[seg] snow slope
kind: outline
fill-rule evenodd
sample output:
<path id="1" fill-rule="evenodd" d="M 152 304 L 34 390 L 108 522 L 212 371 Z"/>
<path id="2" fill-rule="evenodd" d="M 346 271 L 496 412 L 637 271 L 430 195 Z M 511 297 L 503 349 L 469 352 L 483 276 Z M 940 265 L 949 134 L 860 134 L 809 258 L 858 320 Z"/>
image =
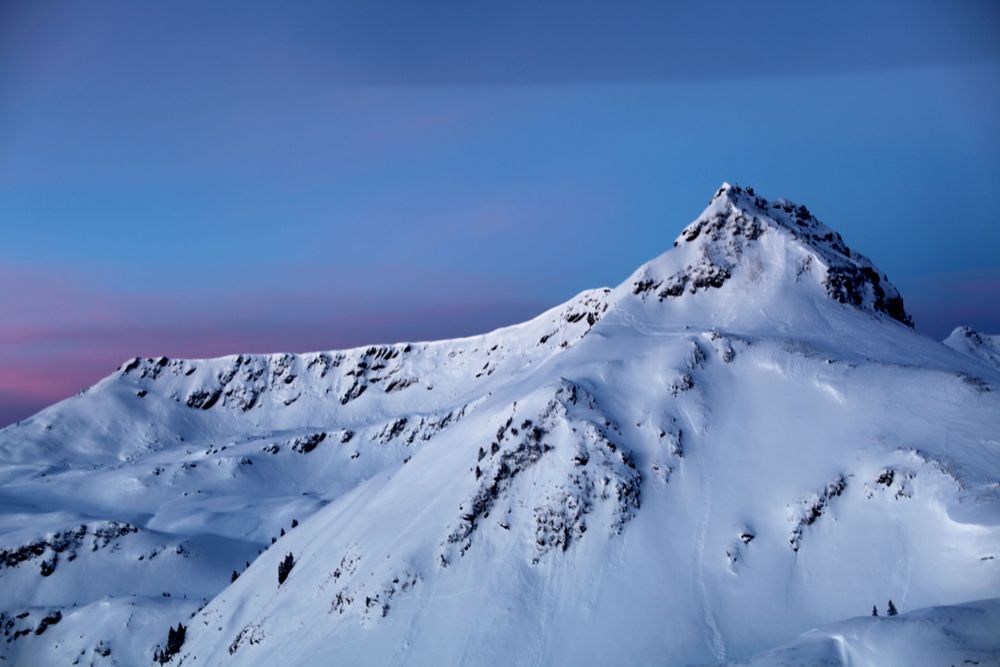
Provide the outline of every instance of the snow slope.
<path id="1" fill-rule="evenodd" d="M 1000 650 L 997 639 L 1000 635 L 1000 600 L 993 599 L 949 606 L 927 608 L 893 617 L 859 617 L 810 631 L 789 644 L 748 659 L 726 663 L 733 666 L 760 667 L 785 667 L 801 665 L 828 666 L 884 667 L 895 665 L 913 667 L 943 665 L 1000 665 Z"/>
<path id="2" fill-rule="evenodd" d="M 0 657 L 8 663 L 148 664 L 178 621 L 187 625 L 186 639 L 171 665 L 690 664 L 746 657 L 788 642 L 811 628 L 857 616 L 891 597 L 902 611 L 1000 597 L 1000 368 L 915 333 L 901 297 L 883 273 L 801 206 L 725 184 L 673 246 L 614 288 L 588 291 L 528 322 L 471 338 L 308 354 L 248 355 L 205 360 L 134 359 L 85 392 L 0 432 Z M 295 564 L 279 586 L 277 569 L 289 553 Z"/>
<path id="3" fill-rule="evenodd" d="M 945 345 L 959 352 L 981 360 L 994 368 L 1000 369 L 1000 336 L 987 335 L 973 330 L 968 327 L 962 326 L 955 329 L 944 342 Z"/>

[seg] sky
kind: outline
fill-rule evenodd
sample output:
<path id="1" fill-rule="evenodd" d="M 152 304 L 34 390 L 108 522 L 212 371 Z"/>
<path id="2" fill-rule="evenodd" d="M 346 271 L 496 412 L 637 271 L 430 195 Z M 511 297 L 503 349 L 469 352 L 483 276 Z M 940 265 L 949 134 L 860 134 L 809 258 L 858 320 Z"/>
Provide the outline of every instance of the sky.
<path id="1" fill-rule="evenodd" d="M 526 319 L 588 288 L 619 283 L 640 264 L 665 250 L 725 180 L 753 187 L 765 196 L 801 202 L 891 276 L 922 332 L 941 339 L 958 323 L 1000 334 L 1000 224 L 995 196 L 1000 179 L 1000 4 L 991 1 L 887 2 L 429 2 L 64 2 L 0 0 L 0 425 L 14 422 L 93 383 L 132 356 L 198 357 L 247 352 L 308 351 L 383 342 L 469 335 Z"/>

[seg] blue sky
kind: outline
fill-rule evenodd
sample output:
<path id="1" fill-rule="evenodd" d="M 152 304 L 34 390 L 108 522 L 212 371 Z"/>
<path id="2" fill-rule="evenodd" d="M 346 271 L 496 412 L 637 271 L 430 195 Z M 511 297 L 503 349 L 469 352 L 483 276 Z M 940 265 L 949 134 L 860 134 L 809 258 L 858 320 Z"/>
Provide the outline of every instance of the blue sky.
<path id="1" fill-rule="evenodd" d="M 724 180 L 752 185 L 766 196 L 799 200 L 884 269 L 901 290 L 919 328 L 938 338 L 960 323 L 1000 332 L 1000 228 L 994 202 L 1000 168 L 1000 6 L 993 2 L 807 3 L 389 3 L 61 3 L 0 1 L 0 310 L 0 423 L 17 419 L 103 376 L 130 355 L 200 356 L 250 351 L 309 350 L 392 340 L 465 335 L 524 319 L 588 287 L 617 284 L 637 265 L 664 250 Z"/>

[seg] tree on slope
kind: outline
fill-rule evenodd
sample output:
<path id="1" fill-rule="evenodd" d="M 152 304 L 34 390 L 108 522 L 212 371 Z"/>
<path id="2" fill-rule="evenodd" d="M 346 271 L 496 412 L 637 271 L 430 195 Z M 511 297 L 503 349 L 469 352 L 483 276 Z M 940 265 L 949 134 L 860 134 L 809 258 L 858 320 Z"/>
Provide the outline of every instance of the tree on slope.
<path id="1" fill-rule="evenodd" d="M 176 629 L 170 627 L 168 633 L 168 638 L 164 649 L 157 647 L 154 652 L 154 661 L 163 664 L 170 662 L 173 657 L 179 652 L 185 640 L 186 628 L 183 624 L 179 623 Z"/>
<path id="2" fill-rule="evenodd" d="M 288 553 L 278 567 L 278 580 L 279 586 L 284 583 L 288 576 L 294 566 L 295 561 L 292 553 Z"/>
<path id="3" fill-rule="evenodd" d="M 899 613 L 896 608 L 891 599 L 890 599 L 888 603 L 888 607 L 887 614 L 890 616 L 895 616 Z"/>

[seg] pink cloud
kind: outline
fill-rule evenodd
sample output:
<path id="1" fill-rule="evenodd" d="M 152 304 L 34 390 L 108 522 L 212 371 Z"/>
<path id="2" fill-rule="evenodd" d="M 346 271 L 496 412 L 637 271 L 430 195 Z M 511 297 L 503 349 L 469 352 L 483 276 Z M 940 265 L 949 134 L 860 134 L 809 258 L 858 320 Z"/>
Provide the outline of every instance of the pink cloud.
<path id="1" fill-rule="evenodd" d="M 96 382 L 132 356 L 208 357 L 239 353 L 324 350 L 383 342 L 469 335 L 528 318 L 548 305 L 500 298 L 482 289 L 482 299 L 460 299 L 450 303 L 436 303 L 403 295 L 394 302 L 383 300 L 338 300 L 331 295 L 290 293 L 250 294 L 219 292 L 188 301 L 121 293 L 80 276 L 6 266 L 0 268 L 0 283 L 17 285 L 17 289 L 0 291 L 0 312 L 13 314 L 0 322 L 0 425 L 19 419 Z"/>

